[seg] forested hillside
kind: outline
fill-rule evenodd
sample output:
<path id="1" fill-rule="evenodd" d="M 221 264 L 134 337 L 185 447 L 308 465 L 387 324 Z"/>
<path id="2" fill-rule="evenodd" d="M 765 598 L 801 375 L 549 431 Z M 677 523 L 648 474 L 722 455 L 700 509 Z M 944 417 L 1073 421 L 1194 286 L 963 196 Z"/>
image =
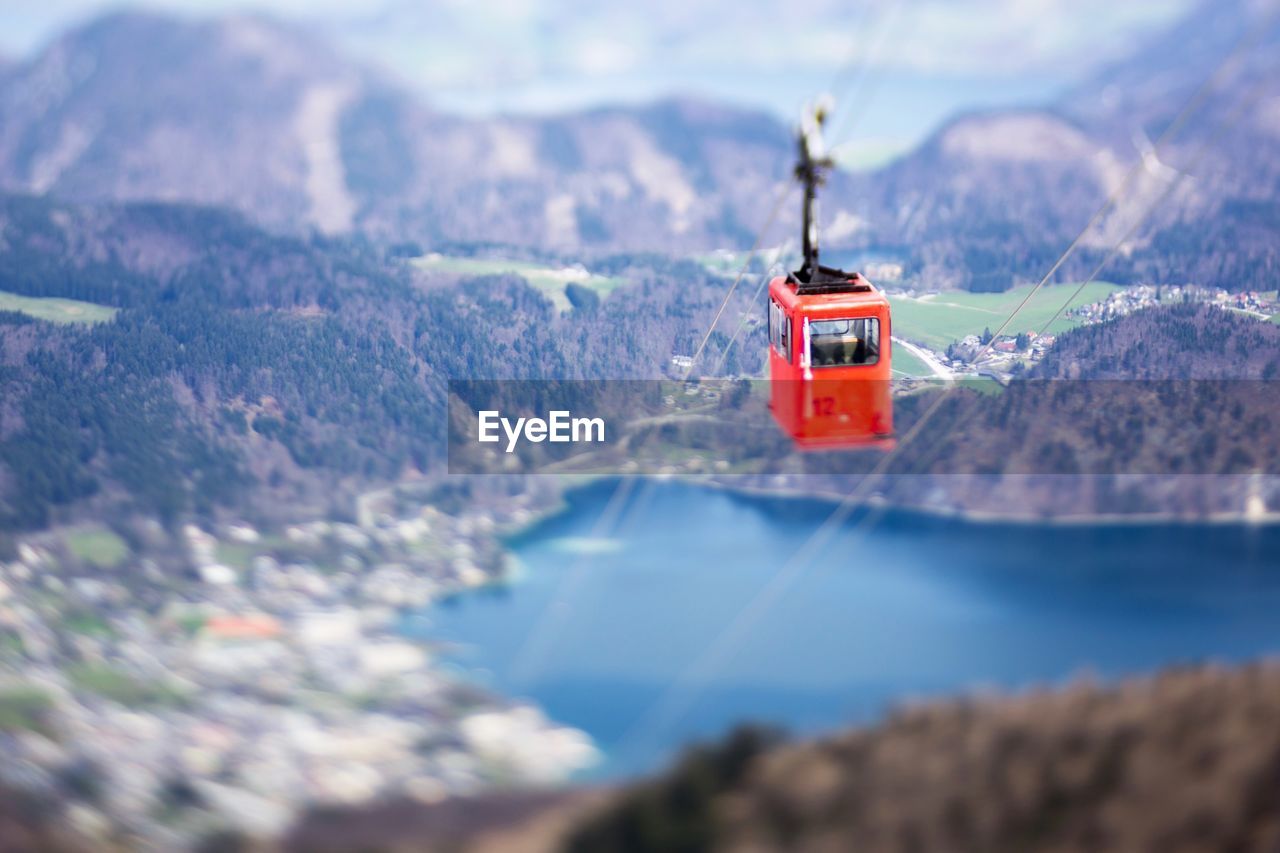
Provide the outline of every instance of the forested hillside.
<path id="1" fill-rule="evenodd" d="M 1239 669 L 1184 668 L 1104 686 L 1087 681 L 1010 696 L 971 697 L 901 708 L 874 726 L 850 729 L 809 741 L 790 742 L 777 730 L 743 725 L 717 742 L 692 746 L 666 771 L 615 790 L 577 790 L 554 796 L 494 794 L 427 806 L 404 800 L 362 813 L 338 810 L 308 815 L 293 831 L 286 850 L 343 850 L 358 846 L 435 851 L 617 853 L 725 851 L 780 851 L 905 853 L 918 850 L 1029 851 L 1229 850 L 1270 853 L 1280 841 L 1280 810 L 1272 793 L 1280 762 L 1280 736 L 1269 722 L 1280 710 L 1280 674 L 1274 664 L 1257 664 Z"/>
<path id="2" fill-rule="evenodd" d="M 706 323 L 724 282 L 694 264 L 623 255 L 601 260 L 603 270 L 626 279 L 626 299 L 597 299 L 563 316 L 544 296 L 517 276 L 459 277 L 425 275 L 358 242 L 271 236 L 233 214 L 179 206 L 80 207 L 14 196 L 1 203 L 0 291 L 40 297 L 68 297 L 122 309 L 110 323 L 58 326 L 13 313 L 0 316 L 0 527 L 41 527 L 87 501 L 128 507 L 169 520 L 262 501 L 263 495 L 289 496 L 296 508 L 347 513 L 351 494 L 333 486 L 390 480 L 439 467 L 444 453 L 444 384 L 448 377 L 637 377 L 661 375 L 674 347 L 692 349 L 696 328 Z"/>
<path id="3" fill-rule="evenodd" d="M 741 733 L 712 748 L 693 750 L 665 776 L 635 786 L 569 836 L 563 848 L 578 853 L 681 850 L 900 851 L 927 850 L 1059 850 L 1063 851 L 1208 850 L 1271 851 L 1280 843 L 1280 808 L 1273 793 L 1280 760 L 1280 736 L 1268 722 L 1280 709 L 1280 676 L 1274 666 L 1255 665 L 1234 672 L 1209 669 L 1178 671 L 1109 688 L 1086 684 L 995 701 L 965 700 L 899 711 L 880 725 L 781 748 Z"/>
<path id="4" fill-rule="evenodd" d="M 1131 380 L 1173 379 L 1280 380 L 1280 326 L 1245 315 L 1200 304 L 1190 303 L 1134 313 L 1123 321 L 1080 327 L 1064 334 L 1034 372 L 1035 377 Z"/>
<path id="5" fill-rule="evenodd" d="M 686 258 L 691 250 L 745 244 L 766 217 L 793 153 L 785 126 L 765 116 L 687 99 L 548 118 L 465 119 L 440 114 L 300 32 L 251 17 L 198 22 L 124 12 L 81 26 L 0 78 L 0 183 L 42 195 L 0 195 L 0 291 L 28 297 L 63 297 L 120 310 L 110 323 L 55 326 L 8 314 L 0 325 L 0 525 L 38 527 L 86 501 L 131 505 L 168 518 L 209 511 L 254 491 L 345 505 L 360 482 L 429 472 L 441 459 L 439 410 L 449 376 L 653 377 L 696 346 L 726 282 Z M 1133 131 L 1156 138 L 1258 17 L 1246 2 L 1198 14 L 1165 42 L 1184 42 L 1196 62 L 1169 64 L 1158 45 L 1120 62 L 1054 106 L 959 117 L 907 157 L 872 174 L 836 174 L 823 195 L 830 253 L 881 253 L 902 260 L 907 285 L 997 290 L 1042 275 L 1135 162 Z M 1264 55 L 1278 35 L 1263 27 L 1254 53 L 1227 67 L 1203 102 L 1204 115 L 1173 140 L 1169 162 L 1182 166 L 1229 121 L 1236 121 L 1227 143 L 1209 145 L 1194 179 L 1177 181 L 1150 164 L 1058 275 L 1070 279 L 1089 272 L 1148 206 L 1151 220 L 1106 266 L 1107 278 L 1270 290 L 1278 268 L 1275 182 L 1243 179 L 1273 159 L 1276 127 L 1266 97 L 1241 113 L 1239 100 L 1274 78 Z M 1188 375 L 1273 376 L 1278 368 L 1264 330 L 1210 329 L 1219 319 L 1170 315 L 1157 327 L 1123 326 L 1066 337 L 1044 369 L 1074 376 L 1072 347 L 1086 341 L 1103 376 L 1190 364 Z M 465 255 L 482 243 L 561 265 L 579 261 L 624 283 L 622 298 L 573 284 L 564 291 L 568 315 L 517 275 L 474 277 L 413 268 L 405 259 L 431 247 Z M 739 320 L 759 315 L 740 292 L 709 342 L 705 362 L 713 366 Z M 759 367 L 759 328 L 749 324 L 725 368 L 753 374 Z M 1112 80 L 1129 111 L 1094 97 Z M 241 212 L 142 200 L 158 197 L 218 204 Z M 978 461 L 997 451 L 976 438 L 962 442 Z M 185 94 L 205 86 L 206 106 L 193 115 Z M 959 453 L 945 429 L 932 446 Z"/>

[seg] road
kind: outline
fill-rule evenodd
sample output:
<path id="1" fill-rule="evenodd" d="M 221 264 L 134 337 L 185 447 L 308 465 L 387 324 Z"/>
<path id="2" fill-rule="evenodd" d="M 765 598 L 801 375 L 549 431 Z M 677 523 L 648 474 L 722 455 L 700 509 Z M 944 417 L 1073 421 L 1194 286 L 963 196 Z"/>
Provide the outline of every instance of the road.
<path id="1" fill-rule="evenodd" d="M 894 344 L 902 346 L 927 364 L 936 377 L 952 381 L 956 375 L 945 365 L 931 351 L 895 336 L 891 338 Z"/>

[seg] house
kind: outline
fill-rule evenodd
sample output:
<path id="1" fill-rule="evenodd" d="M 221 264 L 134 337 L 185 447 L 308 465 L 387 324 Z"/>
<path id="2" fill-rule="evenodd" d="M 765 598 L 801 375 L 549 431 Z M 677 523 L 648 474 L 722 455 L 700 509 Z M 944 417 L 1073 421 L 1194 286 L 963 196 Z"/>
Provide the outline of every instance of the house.
<path id="1" fill-rule="evenodd" d="M 210 636 L 220 639 L 264 639 L 279 636 L 282 630 L 278 620 L 268 614 L 253 613 L 241 615 L 220 615 L 211 617 L 204 623 L 204 629 Z"/>

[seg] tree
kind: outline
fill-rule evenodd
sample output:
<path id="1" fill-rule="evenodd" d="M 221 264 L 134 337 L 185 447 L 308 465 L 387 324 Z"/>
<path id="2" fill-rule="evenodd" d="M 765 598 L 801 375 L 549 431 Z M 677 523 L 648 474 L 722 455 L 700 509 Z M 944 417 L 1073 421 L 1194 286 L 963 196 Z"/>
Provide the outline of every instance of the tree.
<path id="1" fill-rule="evenodd" d="M 568 300 L 575 309 L 584 313 L 592 313 L 599 307 L 600 298 L 597 292 L 589 287 L 575 282 L 569 282 L 566 287 L 565 293 Z"/>

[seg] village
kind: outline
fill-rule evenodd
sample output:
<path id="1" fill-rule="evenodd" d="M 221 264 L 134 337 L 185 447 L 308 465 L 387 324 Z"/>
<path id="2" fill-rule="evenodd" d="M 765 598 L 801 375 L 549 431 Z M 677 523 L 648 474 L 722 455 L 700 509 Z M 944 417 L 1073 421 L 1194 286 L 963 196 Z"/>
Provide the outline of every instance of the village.
<path id="1" fill-rule="evenodd" d="M 1222 289 L 1192 285 L 1157 286 L 1153 285 L 1136 285 L 1116 290 L 1101 300 L 1070 309 L 1066 313 L 1067 319 L 1082 325 L 1091 325 L 1105 322 L 1162 304 L 1204 303 L 1266 319 L 1280 310 L 1273 293 L 1244 292 L 1232 293 Z M 957 375 L 980 376 L 1005 382 L 1039 362 L 1057 341 L 1057 335 L 1032 331 L 993 337 L 989 330 L 981 335 L 971 334 L 952 344 L 938 359 Z"/>
<path id="2" fill-rule="evenodd" d="M 1167 286 L 1137 285 L 1118 290 L 1104 300 L 1074 309 L 1069 315 L 1079 318 L 1083 324 L 1094 324 L 1130 314 L 1135 311 L 1163 304 L 1175 304 L 1187 302 L 1204 303 L 1266 319 L 1280 311 L 1274 293 L 1261 293 L 1254 291 L 1230 292 L 1223 289 L 1188 284 Z"/>
<path id="3" fill-rule="evenodd" d="M 535 707 L 512 703 L 466 681 L 440 659 L 445 651 L 416 642 L 404 623 L 433 601 L 500 579 L 510 570 L 495 534 L 533 519 L 534 497 L 522 495 L 497 511 L 472 511 L 454 517 L 428 505 L 401 515 L 389 500 L 364 502 L 357 523 L 313 521 L 266 533 L 241 522 L 206 529 L 189 523 L 176 536 L 188 570 L 177 576 L 146 555 L 131 554 L 109 569 L 72 558 L 47 539 L 19 544 L 17 559 L 0 562 L 0 741 L 7 757 L 2 780 L 20 791 L 57 792 L 74 801 L 68 812 L 76 828 L 95 838 L 140 839 L 160 849 L 174 849 L 226 830 L 256 837 L 275 836 L 309 806 L 359 804 L 377 797 L 401 796 L 431 802 L 498 782 L 550 783 L 592 763 L 597 754 L 586 734 L 550 723 Z"/>

